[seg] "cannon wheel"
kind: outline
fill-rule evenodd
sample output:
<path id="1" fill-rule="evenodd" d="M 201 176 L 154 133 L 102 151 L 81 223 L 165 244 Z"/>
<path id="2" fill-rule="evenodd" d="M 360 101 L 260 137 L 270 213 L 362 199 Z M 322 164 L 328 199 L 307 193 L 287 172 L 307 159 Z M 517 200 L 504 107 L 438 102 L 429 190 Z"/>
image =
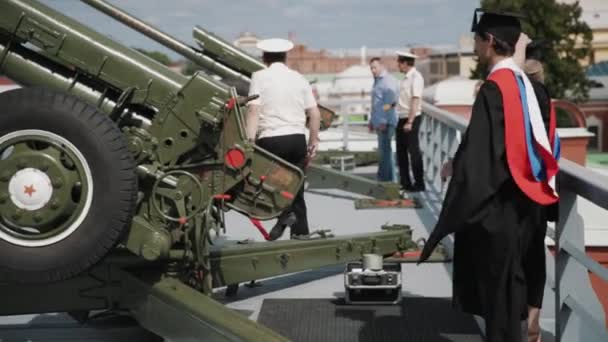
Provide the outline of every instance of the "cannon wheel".
<path id="1" fill-rule="evenodd" d="M 126 139 L 116 124 L 96 108 L 73 96 L 41 88 L 24 88 L 0 94 L 0 281 L 31 283 L 58 281 L 75 276 L 95 264 L 113 248 L 130 222 L 136 205 L 137 185 L 134 160 L 128 149 Z"/>

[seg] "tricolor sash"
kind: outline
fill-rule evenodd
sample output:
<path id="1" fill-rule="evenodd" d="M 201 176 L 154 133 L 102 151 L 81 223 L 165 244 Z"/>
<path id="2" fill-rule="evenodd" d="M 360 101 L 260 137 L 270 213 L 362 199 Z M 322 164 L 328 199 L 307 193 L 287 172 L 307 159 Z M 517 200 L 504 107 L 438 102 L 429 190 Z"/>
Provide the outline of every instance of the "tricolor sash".
<path id="1" fill-rule="evenodd" d="M 518 187 L 531 199 L 539 204 L 546 205 L 555 203 L 559 198 L 555 188 L 555 177 L 559 168 L 558 163 L 560 146 L 558 137 L 556 133 L 556 122 L 554 106 L 550 103 L 550 115 L 548 136 L 541 115 L 538 103 L 530 82 L 525 75 L 509 67 L 505 67 L 494 70 L 487 79 L 497 84 L 501 92 L 504 112 L 505 132 L 505 142 L 508 167 L 513 178 Z"/>

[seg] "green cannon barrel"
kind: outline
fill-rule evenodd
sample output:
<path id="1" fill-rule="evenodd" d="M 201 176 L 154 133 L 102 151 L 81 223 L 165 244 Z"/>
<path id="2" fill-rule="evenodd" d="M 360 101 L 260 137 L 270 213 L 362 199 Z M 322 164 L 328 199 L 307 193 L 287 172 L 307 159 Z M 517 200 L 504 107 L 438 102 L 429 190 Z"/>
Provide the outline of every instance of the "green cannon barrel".
<path id="1" fill-rule="evenodd" d="M 197 44 L 202 48 L 206 54 L 219 61 L 230 68 L 238 71 L 249 77 L 250 77 L 253 72 L 264 69 L 265 65 L 260 61 L 244 52 L 228 42 L 217 36 L 205 30 L 199 26 L 196 26 L 193 31 L 193 36 Z"/>
<path id="2" fill-rule="evenodd" d="M 102 0 L 80 0 L 83 2 L 150 38 L 170 49 L 178 53 L 208 70 L 208 71 L 216 74 L 222 77 L 236 79 L 240 81 L 248 83 L 250 78 L 236 71 L 216 60 L 198 51 L 192 47 L 172 36 L 155 28 L 132 15 Z"/>
<path id="3" fill-rule="evenodd" d="M 16 80 L 23 86 L 43 86 L 49 88 L 60 90 L 70 93 L 90 103 L 95 104 L 106 113 L 111 113 L 116 106 L 116 103 L 103 95 L 103 93 L 82 83 L 80 83 L 74 73 L 62 72 L 61 70 L 53 69 L 53 65 L 46 61 L 38 59 L 38 61 L 26 50 L 16 46 L 9 50 L 6 45 L 0 44 L 0 71 L 9 78 Z"/>
<path id="4" fill-rule="evenodd" d="M 64 69 L 74 77 L 81 77 L 86 85 L 85 76 L 94 78 L 94 83 L 100 88 L 96 91 L 103 92 L 108 88 L 120 94 L 132 87 L 136 92 L 134 101 L 157 107 L 163 105 L 168 93 L 177 93 L 189 79 L 167 68 L 151 59 L 104 36 L 44 5 L 32 0 L 9 0 L 0 2 L 0 39 L 6 48 L 11 40 L 20 40 L 34 45 L 40 54 L 59 64 L 51 69 Z M 44 82 L 31 82 L 32 75 L 26 75 L 31 81 L 21 79 L 25 74 L 17 71 L 17 75 L 13 75 L 16 82 L 27 84 L 39 84 Z M 40 78 L 47 77 L 48 73 L 38 74 Z M 12 71 L 0 69 L 7 74 Z M 226 86 L 223 91 L 227 94 Z M 66 90 L 65 87 L 58 90 Z"/>
<path id="5" fill-rule="evenodd" d="M 264 69 L 265 65 L 260 61 L 221 38 L 199 26 L 195 27 L 193 31 L 194 40 L 201 47 L 201 51 L 150 25 L 130 14 L 102 0 L 80 0 L 83 2 L 163 45 L 202 67 L 208 72 L 222 77 L 222 82 L 235 87 L 240 95 L 247 95 L 251 75 L 256 71 Z M 322 115 L 321 129 L 327 129 L 336 118 L 335 113 L 328 108 L 318 105 Z"/>

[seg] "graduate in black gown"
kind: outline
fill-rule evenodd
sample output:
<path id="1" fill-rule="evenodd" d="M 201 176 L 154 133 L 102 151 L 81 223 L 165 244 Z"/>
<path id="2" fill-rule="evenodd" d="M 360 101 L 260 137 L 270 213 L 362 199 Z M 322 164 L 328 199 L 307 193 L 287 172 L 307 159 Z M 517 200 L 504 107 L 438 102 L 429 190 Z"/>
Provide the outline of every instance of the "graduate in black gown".
<path id="1" fill-rule="evenodd" d="M 481 62 L 489 66 L 490 76 L 480 88 L 475 101 L 469 126 L 449 168 L 452 176 L 438 221 L 421 255 L 420 262 L 426 260 L 438 243 L 450 233 L 455 233 L 453 280 L 453 304 L 460 310 L 483 317 L 486 323 L 486 337 L 489 342 L 516 342 L 522 340 L 522 321 L 527 319 L 529 306 L 541 308 L 546 275 L 545 264 L 544 239 L 548 220 L 554 220 L 556 211 L 552 210 L 558 201 L 555 183 L 559 150 L 559 140 L 555 133 L 555 120 L 549 96 L 543 85 L 529 80 L 511 57 L 521 33 L 520 22 L 515 16 L 485 12 L 477 22 L 477 10 L 473 28 L 475 35 L 475 52 Z"/>

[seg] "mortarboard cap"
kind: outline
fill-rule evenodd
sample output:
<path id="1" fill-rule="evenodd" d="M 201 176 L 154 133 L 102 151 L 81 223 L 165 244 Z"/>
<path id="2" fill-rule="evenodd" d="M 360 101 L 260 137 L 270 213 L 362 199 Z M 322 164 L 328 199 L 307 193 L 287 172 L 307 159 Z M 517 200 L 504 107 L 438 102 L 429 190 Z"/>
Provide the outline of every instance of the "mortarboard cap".
<path id="1" fill-rule="evenodd" d="M 471 32 L 482 33 L 488 33 L 505 42 L 513 46 L 517 43 L 521 30 L 520 18 L 526 18 L 522 15 L 510 12 L 492 11 L 488 11 L 478 8 L 474 12 L 473 22 Z M 483 13 L 478 20 L 478 12 Z"/>
<path id="2" fill-rule="evenodd" d="M 270 38 L 272 39 L 267 39 L 259 41 L 256 45 L 258 49 L 262 50 L 263 52 L 274 53 L 281 53 L 286 52 L 292 49 L 295 45 L 290 41 L 285 39 L 277 38 Z"/>
<path id="3" fill-rule="evenodd" d="M 544 48 L 545 50 L 547 41 L 542 39 L 540 40 L 536 40 L 529 43 L 526 48 L 526 59 L 532 59 L 540 61 L 542 60 L 542 53 Z"/>

